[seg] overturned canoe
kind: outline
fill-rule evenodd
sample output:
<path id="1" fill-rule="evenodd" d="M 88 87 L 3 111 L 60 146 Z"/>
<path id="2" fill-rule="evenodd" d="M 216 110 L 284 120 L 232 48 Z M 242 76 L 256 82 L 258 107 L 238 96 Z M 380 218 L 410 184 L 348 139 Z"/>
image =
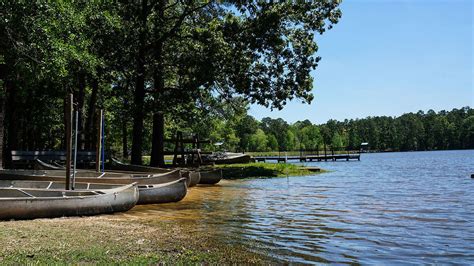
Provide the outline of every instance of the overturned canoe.
<path id="1" fill-rule="evenodd" d="M 215 184 L 219 182 L 222 178 L 223 177 L 222 170 L 223 169 L 213 169 L 211 170 L 201 170 L 200 173 L 200 179 L 199 184 Z"/>
<path id="2" fill-rule="evenodd" d="M 71 190 L 53 189 L 31 188 L 16 188 L 12 187 L 6 188 L 0 188 L 0 220 L 21 219 L 49 218 L 67 216 L 84 216 L 127 211 L 133 207 L 137 203 L 139 195 L 137 185 L 134 183 L 110 189 L 90 190 Z"/>
<path id="3" fill-rule="evenodd" d="M 226 152 L 224 153 L 215 153 L 205 156 L 203 159 L 205 162 L 219 164 L 230 164 L 249 163 L 254 161 L 254 160 L 250 155 L 239 153 L 232 153 Z"/>
<path id="4" fill-rule="evenodd" d="M 178 202 L 186 196 L 187 192 L 186 179 L 182 177 L 181 179 L 167 183 L 138 185 L 139 198 L 137 204 L 152 204 Z M 64 189 L 66 183 L 58 181 L 41 181 L 19 180 L 0 180 L 0 188 L 49 189 L 51 190 Z M 75 191 L 90 190 L 112 189 L 120 187 L 122 185 L 99 183 L 81 183 L 75 183 Z"/>

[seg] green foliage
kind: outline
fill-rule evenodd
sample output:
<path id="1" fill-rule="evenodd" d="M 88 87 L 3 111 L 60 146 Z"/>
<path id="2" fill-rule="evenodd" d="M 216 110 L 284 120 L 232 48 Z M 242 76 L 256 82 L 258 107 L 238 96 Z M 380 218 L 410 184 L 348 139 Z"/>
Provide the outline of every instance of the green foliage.
<path id="1" fill-rule="evenodd" d="M 208 146 L 206 150 L 275 151 L 320 149 L 324 146 L 347 146 L 352 149 L 358 149 L 361 142 L 369 142 L 373 150 L 403 150 L 463 149 L 474 147 L 474 112 L 468 107 L 451 111 L 410 113 L 397 117 L 371 117 L 364 119 L 340 121 L 331 120 L 322 125 L 314 125 L 308 120 L 290 124 L 282 119 L 263 118 L 261 122 L 246 114 L 249 104 L 254 103 L 281 110 L 288 100 L 297 99 L 311 103 L 312 79 L 310 74 L 318 65 L 316 37 L 332 27 L 340 18 L 339 1 L 290 2 L 238 2 L 160 1 L 78 2 L 0 1 L 0 63 L 2 67 L 1 87 L 5 88 L 6 108 L 6 145 L 11 149 L 42 150 L 64 148 L 63 100 L 66 93 L 74 93 L 76 109 L 81 113 L 81 146 L 85 149 L 93 149 L 95 111 L 100 108 L 106 109 L 106 147 L 117 152 L 124 150 L 126 154 L 133 141 L 139 152 L 149 153 L 152 149 L 153 124 L 152 114 L 158 111 L 164 112 L 166 124 L 166 137 L 171 138 L 177 130 L 198 133 L 201 138 L 223 143 L 222 147 Z M 167 144 L 166 149 L 173 149 L 173 144 Z"/>
<path id="2" fill-rule="evenodd" d="M 266 135 L 262 129 L 257 129 L 256 133 L 250 136 L 249 145 L 250 150 L 253 151 L 267 151 L 268 149 L 268 139 Z"/>
<path id="3" fill-rule="evenodd" d="M 474 110 L 468 107 L 460 109 L 454 109 L 449 112 L 443 111 L 436 113 L 431 110 L 426 114 L 422 112 L 405 114 L 399 117 L 370 117 L 362 119 L 340 121 L 330 120 L 326 123 L 321 125 L 314 125 L 308 120 L 295 122 L 294 124 L 289 124 L 282 119 L 263 118 L 261 123 L 246 116 L 246 121 L 253 121 L 251 128 L 256 131 L 250 137 L 247 146 L 239 146 L 237 149 L 253 152 L 278 151 L 291 151 L 324 149 L 324 143 L 328 149 L 342 150 L 346 149 L 359 150 L 361 142 L 368 142 L 372 150 L 392 151 L 431 150 L 454 149 L 474 149 Z"/>
<path id="4" fill-rule="evenodd" d="M 251 163 L 247 164 L 242 164 L 220 165 L 216 166 L 223 169 L 223 175 L 225 179 L 231 179 L 254 178 L 259 177 L 264 178 L 275 177 L 298 176 L 302 176 L 313 175 L 317 174 L 297 165 L 284 163 Z"/>

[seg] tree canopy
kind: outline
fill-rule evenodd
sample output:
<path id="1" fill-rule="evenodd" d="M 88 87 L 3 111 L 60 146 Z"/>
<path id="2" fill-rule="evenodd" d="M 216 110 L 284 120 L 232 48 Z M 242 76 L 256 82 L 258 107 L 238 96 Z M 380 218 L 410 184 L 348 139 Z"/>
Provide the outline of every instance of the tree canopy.
<path id="1" fill-rule="evenodd" d="M 249 103 L 257 103 L 268 107 L 282 109 L 288 100 L 298 98 L 305 102 L 312 102 L 312 78 L 310 74 L 317 66 L 320 59 L 317 55 L 317 38 L 337 23 L 341 15 L 338 1 L 282 2 L 248 1 L 212 2 L 162 0 L 156 1 L 142 0 L 137 1 L 63 2 L 29 1 L 4 1 L 0 3 L 0 40 L 1 76 L 6 104 L 5 120 L 7 152 L 14 149 L 36 150 L 41 149 L 60 149 L 64 147 L 64 127 L 63 122 L 64 98 L 67 93 L 74 93 L 75 107 L 80 113 L 80 148 L 94 149 L 95 118 L 97 109 L 106 109 L 107 144 L 110 149 L 121 149 L 126 156 L 131 146 L 132 162 L 141 164 L 142 153 L 152 152 L 152 164 L 161 163 L 157 138 L 152 138 L 159 128 L 158 119 L 152 119 L 155 113 L 164 113 L 168 129 L 181 129 L 200 130 L 196 123 L 206 123 L 211 128 L 229 130 L 217 136 L 231 145 L 249 145 L 252 135 L 258 131 L 242 128 L 232 131 L 241 122 L 240 118 L 211 121 L 215 117 L 241 113 Z M 268 139 L 272 146 L 281 145 L 278 133 Z"/>
<path id="2" fill-rule="evenodd" d="M 280 151 L 306 149 L 318 149 L 325 145 L 358 149 L 361 142 L 368 142 L 372 149 L 389 151 L 463 149 L 474 147 L 474 112 L 468 107 L 449 111 L 408 113 L 398 117 L 385 116 L 343 121 L 330 120 L 323 125 L 314 125 L 308 119 L 291 124 L 281 119 L 265 118 L 259 121 L 247 114 L 248 104 L 258 104 L 271 108 L 282 109 L 289 100 L 298 99 L 309 104 L 313 98 L 311 73 L 319 64 L 317 39 L 340 20 L 339 1 L 282 2 L 248 1 L 208 2 L 159 0 L 155 1 L 137 1 L 63 2 L 29 1 L 0 1 L 0 74 L 2 90 L 1 96 L 6 102 L 4 125 L 6 156 L 10 150 L 48 150 L 64 148 L 64 98 L 67 93 L 74 93 L 75 107 L 80 113 L 80 149 L 95 148 L 95 127 L 96 111 L 104 108 L 106 112 L 106 146 L 110 152 L 121 152 L 126 158 L 131 150 L 133 163 L 142 163 L 142 154 L 151 154 L 154 166 L 161 163 L 160 147 L 155 136 L 159 127 L 155 114 L 163 114 L 166 122 L 165 136 L 170 137 L 178 130 L 197 133 L 203 138 L 223 143 L 222 149 L 242 151 Z"/>

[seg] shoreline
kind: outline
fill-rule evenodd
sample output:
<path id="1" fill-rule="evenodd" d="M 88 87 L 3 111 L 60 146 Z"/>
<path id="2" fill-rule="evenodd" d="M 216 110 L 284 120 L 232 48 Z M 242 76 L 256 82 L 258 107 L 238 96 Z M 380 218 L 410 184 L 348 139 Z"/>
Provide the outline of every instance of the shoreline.
<path id="1" fill-rule="evenodd" d="M 0 254 L 0 264 L 69 264 L 98 263 L 155 264 L 159 263 L 180 264 L 200 263 L 225 264 L 270 264 L 276 261 L 257 243 L 249 240 L 244 243 L 237 243 L 229 236 L 221 232 L 214 232 L 212 225 L 199 224 L 199 220 L 169 220 L 154 209 L 165 211 L 169 208 L 179 208 L 181 202 L 149 206 L 137 206 L 127 212 L 95 216 L 69 217 L 46 219 L 0 221 L 0 240 L 3 244 Z M 304 167 L 291 164 L 251 163 L 243 165 L 220 165 L 216 167 L 222 169 L 226 180 L 254 178 L 275 178 L 293 176 L 315 175 L 326 171 L 312 172 Z M 200 195 L 200 189 L 190 189 L 187 197 L 182 201 L 184 206 L 193 204 L 192 197 Z M 209 230 L 196 229 L 197 226 L 206 226 Z"/>
<path id="2" fill-rule="evenodd" d="M 318 167 L 309 167 L 288 163 L 272 163 L 254 162 L 256 163 L 238 164 L 231 164 L 215 165 L 213 169 L 222 169 L 223 173 L 223 179 L 227 179 L 231 180 L 238 179 L 259 178 L 263 178 L 265 179 L 270 178 L 287 177 L 302 176 L 306 176 L 315 175 L 327 172 L 327 171 Z"/>
<path id="3" fill-rule="evenodd" d="M 86 217 L 66 217 L 62 218 L 6 221 L 0 222 L 0 240 L 3 244 L 0 250 L 0 263 L 5 264 L 107 264 L 155 264 L 159 263 L 178 264 L 216 263 L 233 264 L 266 264 L 270 263 L 274 260 L 268 255 L 255 252 L 251 247 L 258 247 L 257 250 L 265 250 L 257 244 L 250 241 L 243 243 L 236 243 L 228 236 L 220 234 L 215 235 L 207 231 L 197 229 L 198 221 L 176 221 L 168 219 L 161 219 L 145 206 L 138 206 L 128 212 Z M 169 204 L 154 205 L 154 208 L 161 208 L 174 207 Z"/>

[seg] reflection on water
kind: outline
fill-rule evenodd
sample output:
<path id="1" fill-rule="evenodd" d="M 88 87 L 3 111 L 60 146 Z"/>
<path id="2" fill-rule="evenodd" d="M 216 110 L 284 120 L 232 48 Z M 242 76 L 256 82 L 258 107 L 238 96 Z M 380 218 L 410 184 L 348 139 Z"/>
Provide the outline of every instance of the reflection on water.
<path id="1" fill-rule="evenodd" d="M 215 186 L 192 188 L 187 197 L 181 203 L 137 207 L 125 215 L 139 217 L 143 216 L 185 224 L 194 223 L 197 230 L 205 230 L 215 237 L 226 235 L 243 244 L 257 242 L 280 261 L 305 263 L 316 262 L 357 263 L 474 263 L 474 180 L 468 177 L 474 172 L 474 151 L 450 151 L 442 152 L 364 154 L 361 162 L 328 162 L 310 163 L 333 171 L 318 176 L 232 181 L 223 181 Z"/>

